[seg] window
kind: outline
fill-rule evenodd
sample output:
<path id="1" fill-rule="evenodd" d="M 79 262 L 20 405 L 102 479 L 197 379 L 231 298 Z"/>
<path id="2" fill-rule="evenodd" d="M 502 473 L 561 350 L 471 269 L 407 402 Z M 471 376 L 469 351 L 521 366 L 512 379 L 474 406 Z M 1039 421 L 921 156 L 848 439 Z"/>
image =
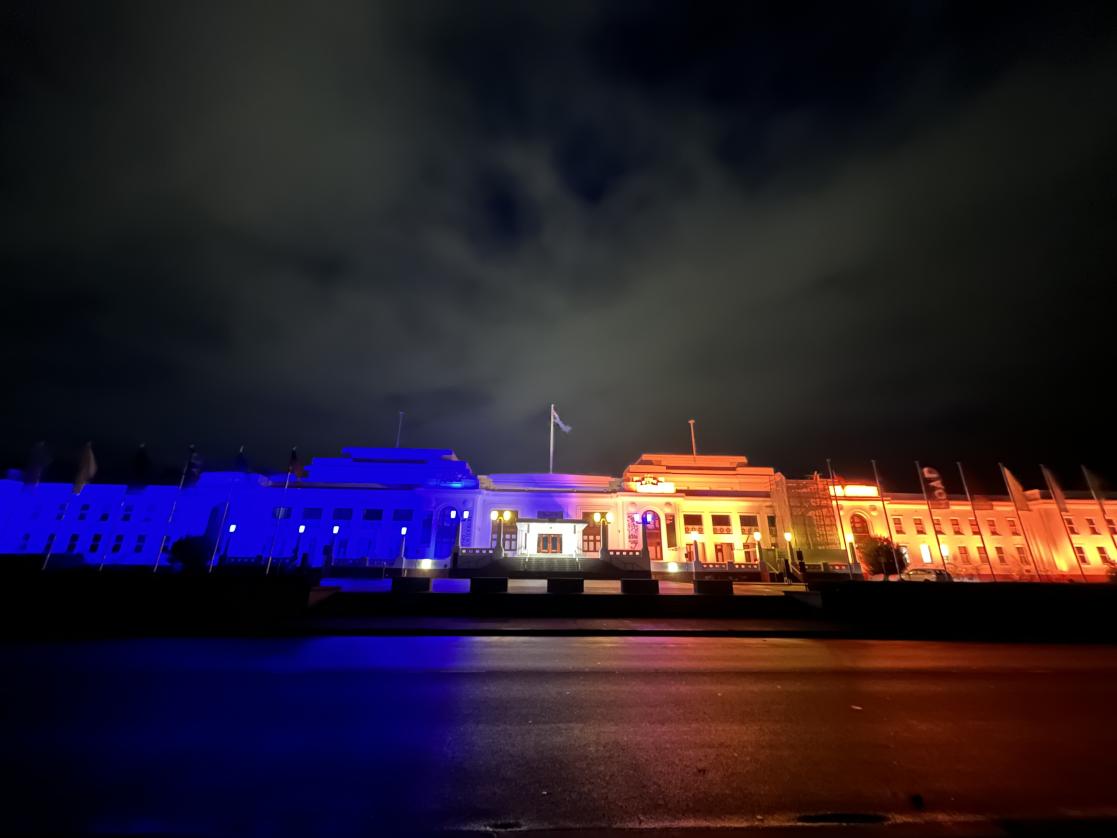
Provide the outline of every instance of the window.
<path id="1" fill-rule="evenodd" d="M 1097 527 L 1095 518 L 1085 518 L 1090 534 L 1095 535 L 1099 535 L 1100 533 Z"/>
<path id="2" fill-rule="evenodd" d="M 581 551 L 587 553 L 596 553 L 600 551 L 601 545 L 601 529 L 599 524 L 588 523 L 582 530 Z"/>
<path id="3" fill-rule="evenodd" d="M 999 545 L 995 547 L 995 550 L 999 563 L 1003 564 L 1007 564 L 1007 560 L 1004 548 Z"/>
<path id="4" fill-rule="evenodd" d="M 741 514 L 739 517 L 740 528 L 742 533 L 750 533 L 759 528 L 759 516 L 752 514 Z"/>
<path id="5" fill-rule="evenodd" d="M 684 531 L 688 533 L 693 532 L 704 533 L 702 514 L 684 514 Z"/>
<path id="6" fill-rule="evenodd" d="M 79 511 L 78 519 L 83 521 L 87 519 L 90 508 L 90 504 L 82 504 Z"/>
<path id="7" fill-rule="evenodd" d="M 767 518 L 769 537 L 772 544 L 776 543 L 778 536 L 777 517 L 773 515 L 768 515 Z"/>
<path id="8" fill-rule="evenodd" d="M 963 533 L 961 526 L 960 519 L 956 518 L 951 518 L 950 521 L 952 532 L 955 535 L 962 535 Z"/>
<path id="9" fill-rule="evenodd" d="M 945 534 L 943 527 L 942 522 L 940 518 L 934 518 L 933 523 L 936 534 L 941 535 Z"/>
<path id="10" fill-rule="evenodd" d="M 134 509 L 134 505 L 125 505 L 121 517 L 121 521 L 128 521 L 132 520 Z"/>
<path id="11" fill-rule="evenodd" d="M 851 534 L 863 536 L 870 533 L 868 520 L 864 515 L 858 514 L 852 514 L 849 520 Z"/>
<path id="12" fill-rule="evenodd" d="M 537 552 L 542 553 L 556 554 L 562 552 L 561 544 L 562 540 L 561 535 L 555 534 L 540 534 L 538 537 L 538 543 Z"/>
<path id="13" fill-rule="evenodd" d="M 923 519 L 919 517 L 913 518 L 916 534 L 926 534 L 926 531 Z"/>
<path id="14" fill-rule="evenodd" d="M 55 539 L 55 534 L 51 533 L 48 537 L 45 544 L 45 552 L 51 552 Z"/>
<path id="15" fill-rule="evenodd" d="M 1111 560 L 1105 547 L 1099 546 L 1097 549 L 1099 559 L 1102 564 L 1105 565 L 1111 564 Z"/>
<path id="16" fill-rule="evenodd" d="M 381 521 L 383 518 L 383 510 L 379 509 L 365 509 L 361 518 L 365 521 Z"/>
<path id="17" fill-rule="evenodd" d="M 541 520 L 563 520 L 563 512 L 560 510 L 538 510 L 536 517 Z"/>
<path id="18" fill-rule="evenodd" d="M 730 543 L 717 543 L 715 546 L 715 562 L 730 564 L 733 562 L 733 545 Z"/>
<path id="19" fill-rule="evenodd" d="M 320 520 L 322 517 L 322 508 L 304 508 L 302 515 L 303 520 Z"/>
<path id="20" fill-rule="evenodd" d="M 958 546 L 958 553 L 962 563 L 966 564 L 970 564 L 970 558 L 968 548 L 965 546 Z"/>
<path id="21" fill-rule="evenodd" d="M 56 515 L 56 520 L 63 520 L 66 512 L 66 504 L 59 504 Z"/>
<path id="22" fill-rule="evenodd" d="M 1106 524 L 1110 534 L 1113 535 L 1117 535 L 1117 523 L 1114 519 L 1106 517 Z"/>
<path id="23" fill-rule="evenodd" d="M 291 507 L 281 506 L 277 506 L 273 508 L 273 517 L 277 519 L 289 519 L 291 516 Z"/>
<path id="24" fill-rule="evenodd" d="M 1021 544 L 1016 546 L 1016 550 L 1018 558 L 1021 564 L 1029 563 L 1029 557 L 1027 549 L 1025 545 Z"/>
<path id="25" fill-rule="evenodd" d="M 665 514 L 665 524 L 667 544 L 668 549 L 672 549 L 677 547 L 677 538 L 675 524 L 675 516 L 672 514 Z"/>
<path id="26" fill-rule="evenodd" d="M 897 515 L 892 518 L 894 533 L 898 535 L 902 535 L 905 533 L 903 525 L 903 519 Z"/>
<path id="27" fill-rule="evenodd" d="M 978 522 L 976 518 L 971 518 L 967 520 L 972 535 L 981 535 L 981 534 Z"/>
<path id="28" fill-rule="evenodd" d="M 353 519 L 353 512 L 352 508 L 335 508 L 333 511 L 333 520 L 338 521 L 348 521 Z"/>
<path id="29" fill-rule="evenodd" d="M 72 534 L 69 539 L 67 546 L 66 553 L 73 553 L 76 549 L 79 538 L 78 534 Z"/>
<path id="30" fill-rule="evenodd" d="M 392 520 L 397 522 L 408 521 L 412 520 L 413 516 L 413 510 L 409 509 L 395 509 L 392 514 Z"/>
<path id="31" fill-rule="evenodd" d="M 1078 559 L 1081 564 L 1088 564 L 1088 560 L 1086 556 L 1085 548 L 1080 545 L 1075 545 L 1074 549 Z"/>
<path id="32" fill-rule="evenodd" d="M 95 553 L 99 551 L 102 538 L 102 533 L 95 533 L 91 539 L 89 549 L 91 553 Z"/>
<path id="33" fill-rule="evenodd" d="M 1079 533 L 1073 518 L 1070 516 L 1064 516 L 1064 520 L 1066 524 L 1068 531 L 1073 535 L 1078 535 Z"/>
<path id="34" fill-rule="evenodd" d="M 121 551 L 124 538 L 124 534 L 118 534 L 114 536 L 113 543 L 111 548 L 111 552 L 115 554 Z"/>
<path id="35" fill-rule="evenodd" d="M 1018 536 L 1020 535 L 1020 532 L 1016 518 L 1008 518 L 1006 519 L 1011 535 Z"/>
<path id="36" fill-rule="evenodd" d="M 98 520 L 102 522 L 107 522 L 110 518 L 109 514 L 106 510 L 99 515 Z"/>
<path id="37" fill-rule="evenodd" d="M 712 529 L 715 534 L 732 534 L 731 516 L 727 514 L 716 514 L 711 516 L 712 525 Z"/>
<path id="38" fill-rule="evenodd" d="M 987 524 L 990 534 L 995 536 L 999 535 L 999 533 L 995 519 L 991 518 L 987 520 Z"/>
<path id="39" fill-rule="evenodd" d="M 977 549 L 979 561 L 982 563 L 988 563 L 989 559 L 987 551 L 984 546 L 979 546 Z"/>
<path id="40" fill-rule="evenodd" d="M 135 546 L 134 544 L 133 552 L 137 554 L 142 553 L 145 545 L 146 539 L 146 535 L 141 535 L 136 536 Z"/>

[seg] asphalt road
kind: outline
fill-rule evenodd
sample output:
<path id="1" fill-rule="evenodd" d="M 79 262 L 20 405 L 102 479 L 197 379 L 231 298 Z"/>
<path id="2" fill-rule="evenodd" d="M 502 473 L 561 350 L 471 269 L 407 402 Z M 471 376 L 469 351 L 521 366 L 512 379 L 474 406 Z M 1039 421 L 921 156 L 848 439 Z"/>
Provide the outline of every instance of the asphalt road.
<path id="1" fill-rule="evenodd" d="M 832 812 L 886 816 L 897 830 L 910 823 L 952 828 L 976 818 L 1110 817 L 1117 813 L 1117 648 L 737 638 L 339 637 L 300 639 L 166 639 L 1 645 L 0 728 L 4 831 L 193 834 L 391 834 L 429 829 L 772 826 Z"/>

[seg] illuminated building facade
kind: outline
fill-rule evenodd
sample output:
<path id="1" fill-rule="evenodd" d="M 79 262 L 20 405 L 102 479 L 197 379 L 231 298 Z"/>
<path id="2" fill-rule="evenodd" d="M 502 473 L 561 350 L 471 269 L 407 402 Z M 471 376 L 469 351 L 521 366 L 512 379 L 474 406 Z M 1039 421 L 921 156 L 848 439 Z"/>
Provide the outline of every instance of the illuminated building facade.
<path id="1" fill-rule="evenodd" d="M 519 568 L 591 572 L 594 563 L 608 562 L 624 570 L 649 570 L 657 575 L 730 569 L 752 579 L 783 571 L 799 550 L 809 571 L 860 575 L 855 556 L 871 535 L 894 540 L 911 566 L 944 567 L 961 579 L 1104 579 L 1117 553 L 1117 527 L 1103 500 L 1031 490 L 1018 497 L 975 498 L 976 515 L 965 496 L 888 493 L 881 499 L 874 485 L 811 478 L 791 481 L 770 467 L 752 466 L 744 456 L 645 454 L 618 477 L 556 474 L 476 474 L 449 449 L 351 448 L 337 458 L 316 458 L 300 479 L 233 472 L 209 472 L 187 487 L 90 484 L 77 493 L 70 484 L 0 480 L 0 554 L 42 558 L 44 565 L 162 566 L 170 562 L 172 546 L 190 540 L 212 567 L 250 564 L 271 567 L 376 567 L 436 572 L 477 571 L 495 560 L 517 560 Z"/>

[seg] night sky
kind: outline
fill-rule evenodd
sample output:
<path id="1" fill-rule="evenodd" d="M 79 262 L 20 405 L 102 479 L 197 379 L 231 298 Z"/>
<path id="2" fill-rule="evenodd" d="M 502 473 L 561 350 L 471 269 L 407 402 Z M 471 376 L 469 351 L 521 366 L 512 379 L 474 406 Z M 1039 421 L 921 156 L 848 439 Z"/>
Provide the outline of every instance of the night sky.
<path id="1" fill-rule="evenodd" d="M 46 439 L 54 457 L 53 479 L 66 479 L 80 443 L 92 439 L 106 479 L 119 472 L 142 440 L 168 468 L 195 441 L 212 469 L 228 463 L 243 442 L 259 467 L 281 468 L 293 443 L 309 458 L 352 445 L 392 445 L 398 410 L 407 411 L 403 444 L 453 448 L 480 472 L 546 470 L 549 402 L 575 430 L 558 440 L 557 470 L 617 473 L 643 451 L 689 451 L 687 418 L 697 418 L 700 452 L 744 454 L 796 477 L 833 459 L 849 475 L 865 473 L 869 456 L 911 484 L 915 456 L 946 469 L 959 457 L 991 477 L 999 459 L 1016 466 L 1033 486 L 1036 461 L 1058 465 L 1070 484 L 1082 460 L 1117 478 L 1112 399 L 1117 379 L 1112 283 L 1117 265 L 1117 3 L 898 3 L 399 2 L 395 3 L 33 3 L 4 3 L 0 30 L 0 466 L 21 467 L 33 442 Z"/>

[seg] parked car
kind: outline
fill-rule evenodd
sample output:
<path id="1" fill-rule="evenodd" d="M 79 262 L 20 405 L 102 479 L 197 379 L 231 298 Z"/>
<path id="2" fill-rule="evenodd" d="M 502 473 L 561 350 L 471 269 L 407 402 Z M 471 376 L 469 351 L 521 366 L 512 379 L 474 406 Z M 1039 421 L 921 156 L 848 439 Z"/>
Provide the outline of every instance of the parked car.
<path id="1" fill-rule="evenodd" d="M 953 582 L 953 577 L 947 570 L 928 568 L 911 568 L 901 572 L 900 579 L 904 581 L 931 582 Z"/>

